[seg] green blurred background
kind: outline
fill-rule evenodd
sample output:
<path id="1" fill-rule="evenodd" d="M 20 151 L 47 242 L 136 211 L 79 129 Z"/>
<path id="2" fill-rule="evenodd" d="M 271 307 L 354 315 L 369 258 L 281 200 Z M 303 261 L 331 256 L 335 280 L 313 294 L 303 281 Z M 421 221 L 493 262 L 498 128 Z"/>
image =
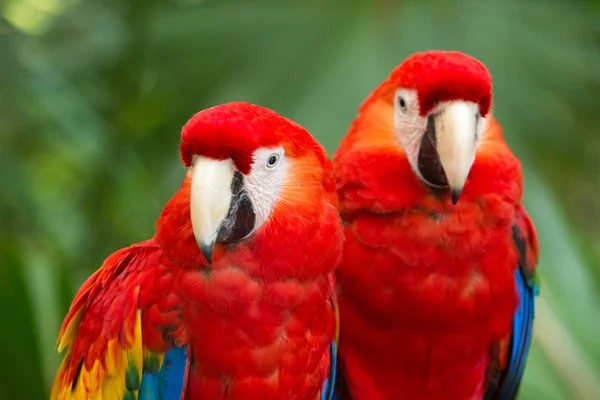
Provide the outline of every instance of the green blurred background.
<path id="1" fill-rule="evenodd" d="M 494 75 L 494 113 L 505 128 L 507 139 L 523 163 L 526 180 L 525 203 L 536 224 L 541 246 L 542 295 L 538 303 L 534 343 L 521 392 L 521 399 L 600 399 L 600 110 L 600 6 L 598 1 L 469 0 L 340 2 L 153 0 L 7 0 L 0 4 L 0 318 L 0 400 L 46 399 L 59 359 L 54 347 L 59 325 L 78 286 L 112 251 L 152 236 L 154 220 L 185 174 L 178 157 L 179 129 L 194 112 L 221 102 L 244 100 L 267 106 L 307 127 L 332 153 L 365 96 L 401 61 L 412 52 L 435 48 L 462 50 L 482 60 Z"/>

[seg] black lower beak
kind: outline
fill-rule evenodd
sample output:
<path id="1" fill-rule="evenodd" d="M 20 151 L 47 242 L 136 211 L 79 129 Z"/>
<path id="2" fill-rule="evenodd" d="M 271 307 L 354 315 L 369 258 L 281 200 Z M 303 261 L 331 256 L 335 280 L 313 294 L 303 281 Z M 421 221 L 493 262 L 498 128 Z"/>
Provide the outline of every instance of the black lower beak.
<path id="1" fill-rule="evenodd" d="M 421 141 L 418 156 L 418 170 L 426 184 L 435 187 L 447 187 L 448 181 L 440 161 L 436 146 L 436 130 L 433 116 L 431 114 L 428 118 L 427 129 Z"/>
<path id="2" fill-rule="evenodd" d="M 238 193 L 234 194 L 228 213 L 219 230 L 217 236 L 217 242 L 228 243 L 235 242 L 243 239 L 250 235 L 254 229 L 256 218 L 251 201 L 246 190 L 241 189 Z"/>

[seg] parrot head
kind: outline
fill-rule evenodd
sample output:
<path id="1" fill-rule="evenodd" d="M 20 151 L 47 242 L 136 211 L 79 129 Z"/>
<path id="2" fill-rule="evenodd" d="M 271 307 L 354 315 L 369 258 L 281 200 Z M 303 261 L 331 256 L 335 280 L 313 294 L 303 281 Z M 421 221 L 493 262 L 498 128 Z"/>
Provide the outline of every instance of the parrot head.
<path id="1" fill-rule="evenodd" d="M 413 171 L 423 183 L 431 187 L 450 190 L 453 204 L 457 203 L 475 159 L 478 142 L 485 126 L 485 119 L 491 108 L 491 77 L 489 71 L 481 62 L 460 52 L 429 51 L 414 54 L 404 61 L 391 73 L 389 77 L 372 95 L 375 99 L 392 103 L 394 133 L 408 160 Z"/>
<path id="2" fill-rule="evenodd" d="M 195 239 L 205 259 L 211 264 L 215 245 L 233 243 L 248 238 L 283 213 L 300 215 L 302 210 L 320 207 L 324 195 L 335 204 L 335 186 L 331 171 L 331 166 L 324 150 L 304 128 L 268 109 L 242 102 L 234 102 L 203 110 L 194 115 L 183 128 L 180 150 L 184 165 L 189 168 L 191 183 L 189 203 L 191 223 Z"/>

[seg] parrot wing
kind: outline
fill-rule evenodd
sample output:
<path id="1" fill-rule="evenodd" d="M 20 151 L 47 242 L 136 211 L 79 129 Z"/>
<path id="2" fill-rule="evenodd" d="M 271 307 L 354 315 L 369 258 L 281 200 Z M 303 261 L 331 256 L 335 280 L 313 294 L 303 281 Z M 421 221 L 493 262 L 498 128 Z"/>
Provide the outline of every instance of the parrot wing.
<path id="1" fill-rule="evenodd" d="M 535 298 L 539 292 L 539 283 L 536 268 L 538 260 L 538 244 L 535 229 L 525 209 L 520 205 L 516 212 L 516 219 L 513 229 L 513 239 L 519 255 L 519 267 L 516 272 L 515 278 L 520 301 L 518 308 L 513 320 L 513 328 L 512 335 L 493 347 L 491 364 L 489 370 L 489 378 L 485 400 L 511 400 L 516 398 L 522 377 L 531 341 L 534 314 Z"/>
<path id="2" fill-rule="evenodd" d="M 336 389 L 337 371 L 337 346 L 339 338 L 340 326 L 339 312 L 336 293 L 337 289 L 335 276 L 332 272 L 329 276 L 330 284 L 332 288 L 332 296 L 330 300 L 335 313 L 336 323 L 336 327 L 334 340 L 329 347 L 330 355 L 330 368 L 327 380 L 325 382 L 318 400 L 338 400 L 335 389 Z"/>
<path id="3" fill-rule="evenodd" d="M 174 279 L 158 246 L 150 240 L 119 251 L 108 257 L 104 263 L 82 286 L 75 297 L 60 330 L 57 347 L 59 351 L 66 350 L 53 385 L 51 400 L 73 399 L 178 400 L 183 399 L 189 368 L 189 356 L 178 298 L 172 290 Z"/>

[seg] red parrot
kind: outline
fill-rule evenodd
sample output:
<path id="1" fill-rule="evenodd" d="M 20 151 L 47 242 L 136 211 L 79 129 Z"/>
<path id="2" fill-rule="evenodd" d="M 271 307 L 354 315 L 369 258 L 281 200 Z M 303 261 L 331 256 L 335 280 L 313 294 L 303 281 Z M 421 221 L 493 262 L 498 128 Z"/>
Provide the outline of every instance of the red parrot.
<path id="1" fill-rule="evenodd" d="M 51 399 L 204 399 L 325 399 L 332 395 L 336 352 L 335 337 L 337 325 L 334 270 L 342 254 L 343 233 L 331 163 L 324 150 L 304 128 L 268 109 L 245 103 L 228 103 L 199 112 L 184 125 L 180 149 L 183 162 L 189 169 L 182 185 L 160 213 L 154 238 L 113 253 L 79 290 L 60 330 L 57 349 L 66 351 L 54 383 Z"/>
<path id="2" fill-rule="evenodd" d="M 518 390 L 530 342 L 537 282 L 534 276 L 539 252 L 534 227 L 522 204 L 522 174 L 520 164 L 503 139 L 501 127 L 491 115 L 491 75 L 482 63 L 460 52 L 428 51 L 410 56 L 367 98 L 334 156 L 334 170 L 346 237 L 342 260 L 336 273 L 341 326 L 339 342 L 340 373 L 344 379 L 340 397 L 357 400 L 426 399 L 513 399 Z"/>

